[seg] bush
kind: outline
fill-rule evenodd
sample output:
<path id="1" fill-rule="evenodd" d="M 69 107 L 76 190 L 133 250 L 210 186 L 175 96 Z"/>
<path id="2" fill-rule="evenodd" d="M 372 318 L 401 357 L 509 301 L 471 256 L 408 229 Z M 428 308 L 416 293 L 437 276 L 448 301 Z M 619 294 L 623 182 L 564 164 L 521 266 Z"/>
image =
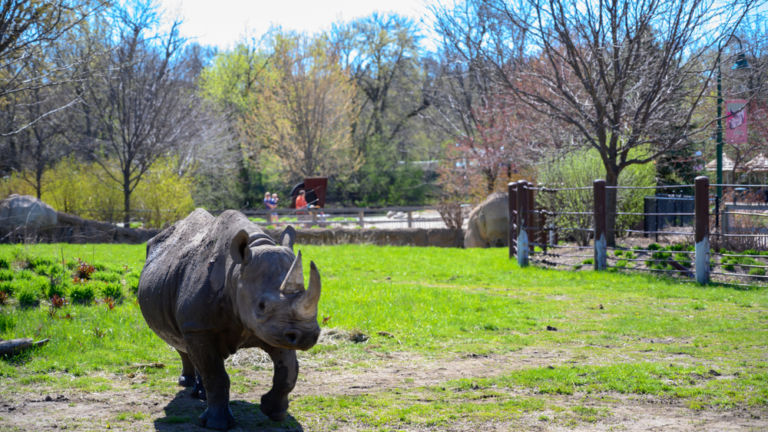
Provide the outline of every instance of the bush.
<path id="1" fill-rule="evenodd" d="M 97 272 L 92 275 L 91 279 L 95 281 L 112 282 L 120 282 L 122 279 L 122 275 L 116 273 L 106 272 Z"/>
<path id="2" fill-rule="evenodd" d="M 185 177 L 179 177 L 176 169 L 177 161 L 172 158 L 164 158 L 154 163 L 149 171 L 142 177 L 142 181 L 137 186 L 133 195 L 133 207 L 137 210 L 136 217 L 141 219 L 145 228 L 157 228 L 169 225 L 186 216 L 195 208 L 191 192 L 193 188 L 192 179 Z"/>
<path id="3" fill-rule="evenodd" d="M 60 297 L 60 298 L 64 298 L 68 297 L 68 294 L 71 287 L 71 283 L 69 280 L 65 279 L 60 282 L 61 283 L 56 283 L 50 284 L 46 293 L 46 298 L 50 299 L 56 295 Z"/>
<path id="4" fill-rule="evenodd" d="M 24 285 L 19 291 L 16 296 L 20 306 L 23 307 L 33 307 L 39 305 L 39 291 L 36 287 L 29 285 Z"/>
<path id="5" fill-rule="evenodd" d="M 117 300 L 123 297 L 122 285 L 119 283 L 112 282 L 103 285 L 100 290 L 102 298 L 106 298 L 108 297 L 114 300 Z"/>
<path id="6" fill-rule="evenodd" d="M 51 259 L 43 257 L 35 257 L 29 259 L 28 263 L 28 267 L 34 271 L 40 273 L 39 268 L 46 268 L 51 265 L 56 263 Z"/>
<path id="7" fill-rule="evenodd" d="M 72 302 L 82 304 L 90 304 L 95 297 L 94 289 L 92 285 L 88 283 L 77 283 L 72 286 L 70 293 L 70 298 Z"/>
<path id="8" fill-rule="evenodd" d="M 0 281 L 10 281 L 14 279 L 14 272 L 10 270 L 0 270 Z"/>
<path id="9" fill-rule="evenodd" d="M 12 296 L 16 290 L 16 288 L 15 290 L 16 284 L 12 281 L 8 281 L 2 280 L 4 281 L 0 281 L 0 292 L 5 292 L 8 296 Z"/>
<path id="10" fill-rule="evenodd" d="M 0 256 L 0 269 L 10 269 L 11 264 L 11 260 L 9 258 L 4 256 Z"/>
<path id="11" fill-rule="evenodd" d="M 126 276 L 125 281 L 126 285 L 129 291 L 135 295 L 137 294 L 138 287 L 139 281 L 139 274 L 134 273 L 130 273 Z"/>
<path id="12" fill-rule="evenodd" d="M 590 187 L 590 189 L 561 191 L 554 193 L 538 193 L 537 200 L 544 208 L 557 212 L 592 212 L 593 194 L 591 187 L 595 179 L 605 178 L 605 170 L 598 152 L 594 150 L 581 150 L 569 154 L 554 162 L 542 165 L 544 169 L 538 173 L 537 181 L 548 187 Z M 618 180 L 619 186 L 655 186 L 655 170 L 652 164 L 644 165 L 631 165 L 623 170 Z M 643 189 L 622 189 L 617 192 L 617 212 L 642 213 L 644 196 L 649 192 Z M 579 215 L 575 214 L 563 215 L 556 215 L 553 222 L 559 227 L 575 228 L 580 227 L 592 227 L 592 214 Z M 621 234 L 621 230 L 633 227 L 643 220 L 641 215 L 618 215 L 616 221 L 617 236 Z M 587 232 L 577 231 L 570 235 L 581 245 L 587 245 L 591 234 Z"/>
<path id="13" fill-rule="evenodd" d="M 0 312 L 0 333 L 7 332 L 5 331 L 12 330 L 15 326 L 15 321 L 14 317 L 10 313 Z"/>
<path id="14" fill-rule="evenodd" d="M 33 271 L 26 269 L 22 270 L 21 270 L 16 273 L 16 278 L 19 279 L 29 280 L 38 277 Z"/>
<path id="15" fill-rule="evenodd" d="M 766 272 L 767 271 L 763 268 L 750 268 L 749 273 L 747 273 L 751 276 L 765 276 Z"/>

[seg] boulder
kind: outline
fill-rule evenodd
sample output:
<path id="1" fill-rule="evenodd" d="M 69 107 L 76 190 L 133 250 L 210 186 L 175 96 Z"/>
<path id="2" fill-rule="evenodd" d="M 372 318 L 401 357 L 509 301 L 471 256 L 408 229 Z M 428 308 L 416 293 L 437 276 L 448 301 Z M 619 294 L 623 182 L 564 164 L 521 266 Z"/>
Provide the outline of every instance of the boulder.
<path id="1" fill-rule="evenodd" d="M 13 194 L 0 202 L 0 235 L 4 236 L 10 233 L 32 234 L 45 229 L 51 228 L 56 226 L 58 222 L 57 212 L 52 207 L 40 200 L 32 196 Z"/>
<path id="2" fill-rule="evenodd" d="M 473 247 L 500 247 L 508 245 L 509 214 L 508 203 L 508 195 L 504 193 L 494 193 L 490 195 L 481 203 L 473 209 L 469 216 L 468 225 L 464 238 L 464 247 L 468 248 Z"/>

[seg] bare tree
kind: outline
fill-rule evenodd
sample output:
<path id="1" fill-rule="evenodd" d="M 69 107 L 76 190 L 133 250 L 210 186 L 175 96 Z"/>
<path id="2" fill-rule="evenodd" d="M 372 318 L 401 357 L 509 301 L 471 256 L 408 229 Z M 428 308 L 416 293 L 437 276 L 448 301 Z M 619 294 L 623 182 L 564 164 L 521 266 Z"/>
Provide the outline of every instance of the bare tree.
<path id="1" fill-rule="evenodd" d="M 690 123 L 694 111 L 703 98 L 713 71 L 712 65 L 705 67 L 704 56 L 722 39 L 730 36 L 756 2 L 752 0 L 739 1 L 738 6 L 709 0 L 624 0 L 579 2 L 575 0 L 468 0 L 486 11 L 488 24 L 500 33 L 524 32 L 525 38 L 522 46 L 511 46 L 504 41 L 489 40 L 479 46 L 495 67 L 496 77 L 532 109 L 573 127 L 578 133 L 577 142 L 597 149 L 605 165 L 607 186 L 616 186 L 622 170 L 633 164 L 644 164 L 682 143 L 691 132 Z M 608 191 L 608 244 L 615 244 L 616 188 Z M 536 86 L 520 85 L 525 82 L 536 82 Z"/>
<path id="2" fill-rule="evenodd" d="M 83 113 L 91 124 L 86 128 L 80 144 L 87 148 L 91 156 L 103 169 L 106 176 L 120 186 L 124 199 L 124 223 L 129 224 L 131 217 L 131 194 L 155 161 L 180 146 L 186 145 L 200 136 L 201 120 L 199 103 L 195 98 L 193 83 L 186 74 L 188 70 L 185 57 L 181 56 L 184 40 L 178 36 L 178 21 L 172 24 L 170 32 L 165 36 L 150 33 L 157 24 L 158 16 L 152 2 L 136 2 L 128 8 L 116 10 L 111 23 L 115 33 L 104 39 L 109 54 L 102 59 L 103 63 L 90 70 L 90 75 L 83 87 Z"/>
<path id="3" fill-rule="evenodd" d="M 108 2 L 99 0 L 60 0 L 41 2 L 32 2 L 20 0 L 7 0 L 0 5 L 0 105 L 3 111 L 0 120 L 0 151 L 4 155 L 0 164 L 0 174 L 21 170 L 23 162 L 29 169 L 29 161 L 48 153 L 43 142 L 38 141 L 34 146 L 29 146 L 30 138 L 41 137 L 40 132 L 48 126 L 42 126 L 30 135 L 28 129 L 47 118 L 57 114 L 76 103 L 77 99 L 61 98 L 52 94 L 60 85 L 73 80 L 72 63 L 61 63 L 55 57 L 55 45 L 85 22 L 87 18 L 103 10 Z M 39 166 L 35 188 L 40 192 Z"/>

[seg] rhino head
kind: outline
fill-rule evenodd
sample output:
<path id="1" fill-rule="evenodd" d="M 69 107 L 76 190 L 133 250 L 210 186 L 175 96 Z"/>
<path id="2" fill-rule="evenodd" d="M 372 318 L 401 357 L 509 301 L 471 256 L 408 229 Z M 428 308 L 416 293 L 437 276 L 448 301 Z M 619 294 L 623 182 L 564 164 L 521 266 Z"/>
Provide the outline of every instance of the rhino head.
<path id="1" fill-rule="evenodd" d="M 264 237 L 254 239 L 244 230 L 239 231 L 232 240 L 230 254 L 236 266 L 233 275 L 236 282 L 235 309 L 245 327 L 260 339 L 270 345 L 282 348 L 307 350 L 316 344 L 320 331 L 317 321 L 317 312 L 321 289 L 320 275 L 314 262 L 310 262 L 310 274 L 309 287 L 305 290 L 302 266 L 301 251 L 295 257 L 292 250 L 295 233 L 292 227 L 288 227 L 280 237 L 280 244 L 276 245 Z"/>

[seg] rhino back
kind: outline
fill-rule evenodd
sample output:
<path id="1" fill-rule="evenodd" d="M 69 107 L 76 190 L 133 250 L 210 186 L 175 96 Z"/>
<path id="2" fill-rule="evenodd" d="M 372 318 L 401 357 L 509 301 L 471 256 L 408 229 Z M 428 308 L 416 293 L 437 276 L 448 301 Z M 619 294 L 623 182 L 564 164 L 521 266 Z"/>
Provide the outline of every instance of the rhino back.
<path id="1" fill-rule="evenodd" d="M 148 243 L 146 261 L 139 285 L 139 301 L 143 315 L 150 327 L 164 340 L 184 352 L 183 332 L 219 331 L 238 326 L 233 320 L 233 310 L 225 288 L 233 266 L 229 253 L 230 240 L 241 229 L 261 231 L 238 211 L 226 211 L 216 218 L 200 208 L 183 220 L 159 234 Z"/>

